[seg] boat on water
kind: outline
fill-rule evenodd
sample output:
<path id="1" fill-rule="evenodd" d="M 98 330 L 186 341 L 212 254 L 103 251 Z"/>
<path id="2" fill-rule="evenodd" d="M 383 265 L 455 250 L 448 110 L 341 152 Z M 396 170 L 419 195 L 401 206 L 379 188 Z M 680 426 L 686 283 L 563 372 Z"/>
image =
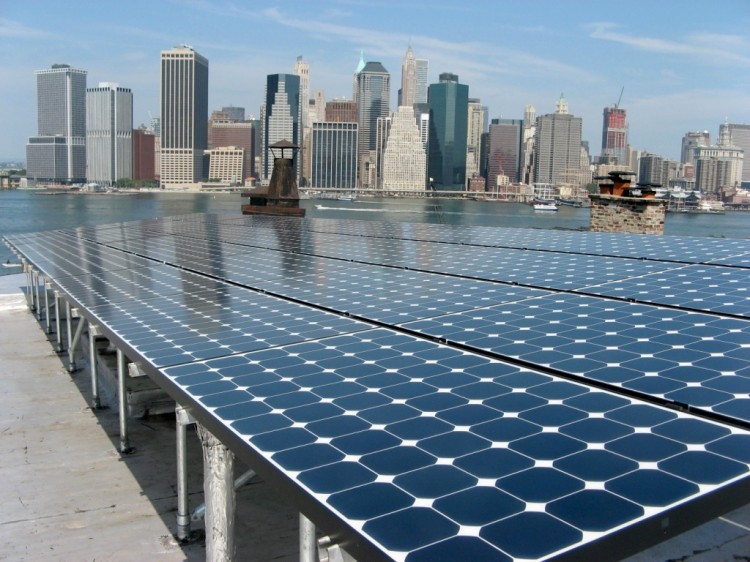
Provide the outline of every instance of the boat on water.
<path id="1" fill-rule="evenodd" d="M 558 211 L 558 207 L 555 201 L 536 198 L 532 201 L 532 205 L 535 211 Z"/>
<path id="2" fill-rule="evenodd" d="M 11 268 L 21 267 L 23 265 L 19 263 L 12 263 L 8 261 L 2 264 L 4 266 L 2 267 Z"/>
<path id="3" fill-rule="evenodd" d="M 337 198 L 338 201 L 351 201 L 355 200 L 355 197 L 350 195 L 342 195 Z"/>
<path id="4" fill-rule="evenodd" d="M 567 199 L 561 198 L 557 200 L 559 204 L 572 207 L 579 208 L 583 207 L 583 203 L 581 201 L 572 199 Z"/>

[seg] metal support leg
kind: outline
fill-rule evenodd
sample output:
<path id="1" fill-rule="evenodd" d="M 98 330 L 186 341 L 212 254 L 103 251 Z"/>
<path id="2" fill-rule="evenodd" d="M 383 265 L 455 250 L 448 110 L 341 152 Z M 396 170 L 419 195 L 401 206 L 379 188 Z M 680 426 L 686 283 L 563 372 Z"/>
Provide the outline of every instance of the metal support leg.
<path id="1" fill-rule="evenodd" d="M 128 434 L 127 413 L 127 404 L 126 387 L 125 382 L 127 373 L 125 356 L 122 351 L 118 348 L 117 354 L 118 388 L 119 410 L 120 434 L 120 450 L 121 454 L 126 454 L 131 453 L 133 449 L 130 447 Z"/>
<path id="2" fill-rule="evenodd" d="M 45 321 L 46 333 L 49 334 L 51 333 L 51 327 L 50 304 L 49 297 L 50 285 L 48 279 L 42 278 L 43 287 L 44 293 L 45 317 Z"/>
<path id="3" fill-rule="evenodd" d="M 72 374 L 76 369 L 76 363 L 75 352 L 76 348 L 79 344 L 81 337 L 86 321 L 84 318 L 79 318 L 79 320 L 72 341 L 70 341 L 68 352 L 69 356 L 69 364 L 68 369 Z M 72 312 L 70 308 L 68 312 Z M 71 325 L 69 322 L 69 329 Z"/>
<path id="4" fill-rule="evenodd" d="M 234 480 L 234 488 L 235 492 L 257 475 L 254 470 L 248 470 L 239 477 Z M 191 521 L 202 521 L 205 517 L 205 502 L 196 507 L 193 511 L 190 517 Z"/>
<path id="5" fill-rule="evenodd" d="M 198 423 L 197 427 L 203 448 L 204 470 L 204 491 L 206 507 L 206 559 L 215 562 L 231 562 L 234 557 L 234 539 L 235 495 L 233 487 L 233 476 L 234 456 L 229 449 L 225 446 L 203 426 Z"/>
<path id="6" fill-rule="evenodd" d="M 56 351 L 58 353 L 62 353 L 64 350 L 62 336 L 62 298 L 59 291 L 54 290 L 55 316 L 55 324 L 57 344 Z"/>
<path id="7" fill-rule="evenodd" d="M 33 312 L 35 309 L 34 297 L 33 286 L 33 271 L 30 265 L 24 262 L 24 269 L 26 274 L 26 278 L 27 288 L 26 295 L 27 303 L 29 310 Z"/>
<path id="8" fill-rule="evenodd" d="M 177 491 L 177 539 L 184 542 L 188 540 L 190 536 L 190 522 L 187 480 L 188 473 L 187 466 L 187 425 L 196 422 L 182 406 L 177 405 L 175 409 L 176 417 L 176 437 Z"/>
<path id="9" fill-rule="evenodd" d="M 299 556 L 300 562 L 318 562 L 317 552 L 316 531 L 315 525 L 301 513 L 299 515 L 299 531 L 300 551 Z"/>
<path id="10" fill-rule="evenodd" d="M 98 366 L 96 348 L 96 337 L 98 334 L 98 326 L 89 323 L 89 364 L 91 379 L 92 403 L 92 409 L 101 409 L 101 403 L 99 393 Z"/>
<path id="11" fill-rule="evenodd" d="M 37 319 L 41 321 L 42 316 L 42 312 L 41 303 L 39 292 L 39 276 L 38 272 L 33 272 L 34 285 L 35 303 L 35 307 Z"/>

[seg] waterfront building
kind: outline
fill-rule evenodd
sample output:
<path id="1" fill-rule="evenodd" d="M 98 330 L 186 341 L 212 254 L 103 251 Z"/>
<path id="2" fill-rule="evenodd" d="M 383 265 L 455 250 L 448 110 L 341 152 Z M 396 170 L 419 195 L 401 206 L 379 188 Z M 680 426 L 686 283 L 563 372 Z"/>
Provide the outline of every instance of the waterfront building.
<path id="1" fill-rule="evenodd" d="M 679 169 L 679 163 L 648 152 L 645 152 L 640 155 L 638 173 L 638 181 L 642 183 L 648 183 L 657 184 L 665 187 L 668 186 L 671 180 L 677 177 Z"/>
<path id="2" fill-rule="evenodd" d="M 730 130 L 726 122 L 720 129 L 719 138 L 716 145 L 700 146 L 695 148 L 696 170 L 696 188 L 705 193 L 719 194 L 723 188 L 736 188 L 741 186 L 744 158 L 744 151 L 740 147 L 733 145 L 730 139 Z"/>
<path id="3" fill-rule="evenodd" d="M 314 188 L 339 188 L 355 190 L 357 186 L 357 174 L 358 126 L 356 122 L 312 122 L 310 149 L 311 159 L 310 186 Z"/>
<path id="4" fill-rule="evenodd" d="M 263 183 L 270 182 L 274 164 L 274 155 L 269 147 L 282 140 L 286 140 L 299 147 L 301 143 L 301 103 L 300 80 L 299 76 L 292 74 L 273 74 L 267 76 L 264 107 L 262 118 L 262 167 L 260 176 Z M 295 168 L 298 185 L 301 167 L 298 157 L 295 161 Z"/>
<path id="5" fill-rule="evenodd" d="M 27 177 L 37 181 L 72 184 L 85 182 L 86 176 L 86 71 L 74 68 L 66 64 L 53 64 L 50 69 L 35 71 L 37 83 L 37 136 L 29 138 L 26 151 L 27 169 Z"/>
<path id="6" fill-rule="evenodd" d="M 566 99 L 561 95 L 556 105 L 556 113 L 543 115 L 537 118 L 534 146 L 533 169 L 534 167 L 533 182 L 536 183 L 557 185 L 579 173 L 581 166 L 582 119 L 569 113 L 568 105 Z"/>
<path id="7" fill-rule="evenodd" d="M 458 83 L 459 77 L 451 73 L 441 73 L 438 83 L 430 85 L 428 91 L 429 116 L 430 124 L 428 146 L 428 175 L 434 188 L 438 190 L 466 190 L 466 166 L 468 115 L 468 86 Z"/>
<path id="8" fill-rule="evenodd" d="M 689 132 L 684 135 L 682 139 L 681 156 L 681 164 L 695 164 L 695 148 L 702 146 L 708 146 L 711 144 L 710 137 L 710 133 L 707 131 L 698 131 L 694 132 Z"/>
<path id="9" fill-rule="evenodd" d="M 750 124 L 727 123 L 721 125 L 721 127 L 726 127 L 728 131 L 728 136 L 730 144 L 743 150 L 744 156 L 750 159 L 750 130 Z M 746 183 L 750 183 L 750 162 L 744 162 L 744 158 L 741 176 L 741 182 Z"/>
<path id="10" fill-rule="evenodd" d="M 157 177 L 156 159 L 155 161 L 156 149 L 155 140 L 159 140 L 152 130 L 142 126 L 133 130 L 132 135 L 132 142 L 133 168 L 132 179 L 137 180 L 153 180 Z"/>
<path id="11" fill-rule="evenodd" d="M 383 154 L 382 175 L 382 188 L 384 192 L 423 192 L 426 184 L 426 156 L 419 130 L 416 123 L 412 105 L 399 107 L 392 117 L 385 150 Z"/>
<path id="12" fill-rule="evenodd" d="M 483 106 L 478 98 L 470 98 L 468 102 L 467 133 L 466 177 L 473 177 L 480 174 L 480 154 L 481 134 L 485 132 L 486 108 Z"/>
<path id="13" fill-rule="evenodd" d="M 492 119 L 489 127 L 487 176 L 487 190 L 496 193 L 503 177 L 507 177 L 510 183 L 519 183 L 522 172 L 523 156 L 523 147 L 524 121 L 512 119 Z"/>
<path id="14" fill-rule="evenodd" d="M 348 100 L 345 98 L 334 98 L 333 100 L 329 101 L 325 104 L 325 117 L 324 121 L 335 123 L 356 123 L 358 119 L 357 103 L 352 100 Z"/>
<path id="15" fill-rule="evenodd" d="M 207 151 L 209 155 L 209 181 L 216 181 L 231 185 L 242 185 L 245 177 L 245 149 L 241 147 L 232 146 L 212 148 Z"/>
<path id="16" fill-rule="evenodd" d="M 102 82 L 95 88 L 87 88 L 86 93 L 86 150 L 87 180 L 103 186 L 112 186 L 118 179 L 133 178 L 133 97 L 130 89 L 121 87 L 115 83 Z"/>
<path id="17" fill-rule="evenodd" d="M 189 46 L 182 45 L 161 52 L 161 144 L 160 183 L 163 188 L 178 187 L 197 183 L 206 176 L 204 162 L 204 153 L 208 146 L 207 136 L 208 122 L 208 87 L 209 73 L 208 60 Z"/>
<path id="18" fill-rule="evenodd" d="M 252 120 L 236 120 L 228 116 L 232 115 L 236 117 L 241 115 L 237 112 L 232 114 L 223 110 L 219 112 L 213 112 L 209 124 L 209 149 L 231 146 L 243 148 L 245 161 L 243 167 L 244 175 L 243 180 L 247 177 L 255 175 L 255 157 L 256 153 L 255 132 Z M 244 118 L 244 109 L 241 114 Z"/>
<path id="19" fill-rule="evenodd" d="M 601 157 L 604 159 L 611 159 L 617 164 L 627 164 L 629 155 L 628 140 L 628 127 L 626 110 L 615 105 L 613 106 L 605 107 L 603 111 L 603 125 L 602 134 Z"/>
<path id="20" fill-rule="evenodd" d="M 373 188 L 377 186 L 377 175 L 376 170 L 377 164 L 376 153 L 377 147 L 378 119 L 382 117 L 388 117 L 390 112 L 390 75 L 380 62 L 370 61 L 365 64 L 361 71 L 357 73 L 357 98 L 359 133 L 358 137 L 359 181 L 361 186 Z"/>

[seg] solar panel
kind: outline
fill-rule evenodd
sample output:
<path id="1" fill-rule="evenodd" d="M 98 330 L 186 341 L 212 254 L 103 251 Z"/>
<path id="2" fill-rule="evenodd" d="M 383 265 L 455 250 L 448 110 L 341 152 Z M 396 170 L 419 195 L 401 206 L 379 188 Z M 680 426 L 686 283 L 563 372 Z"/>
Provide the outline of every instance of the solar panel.
<path id="1" fill-rule="evenodd" d="M 567 556 L 595 558 L 644 547 L 664 536 L 663 521 L 678 531 L 744 500 L 750 487 L 750 339 L 743 307 L 727 310 L 729 298 L 744 299 L 743 255 L 750 253 L 745 241 L 650 237 L 287 218 L 193 215 L 14 237 L 8 241 L 47 276 L 99 328 L 250 465 L 296 500 L 298 507 L 327 531 L 340 535 L 356 556 L 408 560 L 472 559 L 503 560 Z M 684 290 L 681 299 L 665 292 L 670 279 Z M 713 259 L 735 267 L 702 264 Z M 655 292 L 632 296 L 642 286 Z"/>

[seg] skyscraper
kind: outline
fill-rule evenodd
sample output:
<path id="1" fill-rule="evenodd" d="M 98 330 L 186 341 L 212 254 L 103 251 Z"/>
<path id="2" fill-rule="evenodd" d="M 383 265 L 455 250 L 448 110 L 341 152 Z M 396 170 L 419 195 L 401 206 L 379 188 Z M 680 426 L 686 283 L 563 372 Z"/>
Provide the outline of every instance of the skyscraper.
<path id="1" fill-rule="evenodd" d="M 581 170 L 581 153 L 582 119 L 569 114 L 567 100 L 561 95 L 557 103 L 555 113 L 543 115 L 538 118 L 535 135 L 534 182 L 548 184 L 561 184 L 578 174 Z"/>
<path id="2" fill-rule="evenodd" d="M 367 62 L 360 72 L 356 73 L 359 134 L 359 182 L 362 187 L 376 187 L 377 177 L 375 170 L 376 164 L 377 132 L 377 124 L 378 118 L 389 116 L 390 106 L 390 75 L 380 62 Z"/>
<path id="3" fill-rule="evenodd" d="M 457 75 L 450 73 L 441 73 L 439 79 L 439 83 L 430 85 L 428 91 L 429 117 L 428 164 L 428 175 L 433 186 L 439 190 L 464 190 L 466 185 L 466 165 L 468 118 L 468 86 L 459 84 Z"/>
<path id="4" fill-rule="evenodd" d="M 102 82 L 95 88 L 86 89 L 86 156 L 88 181 L 110 186 L 120 179 L 133 178 L 133 97 L 130 89 L 121 87 L 117 84 Z"/>
<path id="5" fill-rule="evenodd" d="M 311 169 L 310 182 L 312 187 L 321 188 L 341 188 L 355 190 L 357 186 L 357 134 L 358 126 L 356 122 L 314 122 L 312 126 L 311 139 Z"/>
<path id="6" fill-rule="evenodd" d="M 708 146 L 711 144 L 710 139 L 710 133 L 706 131 L 687 132 L 682 138 L 681 157 L 681 164 L 695 164 L 695 149 L 700 146 Z"/>
<path id="7" fill-rule="evenodd" d="M 417 191 L 421 192 L 425 189 L 426 171 L 426 156 L 419 130 L 414 115 L 412 105 L 399 107 L 393 115 L 387 142 L 383 157 L 382 178 L 382 191 Z"/>
<path id="8" fill-rule="evenodd" d="M 495 192 L 497 188 L 499 175 L 507 177 L 509 182 L 519 182 L 522 171 L 523 161 L 523 145 L 524 121 L 509 119 L 493 119 L 490 124 L 489 131 L 487 186 L 489 191 Z"/>
<path id="9" fill-rule="evenodd" d="M 37 85 L 37 109 L 38 119 L 37 136 L 29 138 L 27 149 L 27 176 L 34 180 L 64 183 L 74 183 L 86 181 L 86 71 L 72 68 L 66 64 L 55 64 L 49 69 L 36 71 Z"/>
<path id="10" fill-rule="evenodd" d="M 477 98 L 470 98 L 468 104 L 467 145 L 466 168 L 466 174 L 468 178 L 479 174 L 480 166 L 480 154 L 481 136 L 485 128 L 485 107 L 481 105 L 481 101 Z"/>
<path id="11" fill-rule="evenodd" d="M 416 65 L 416 85 L 415 104 L 426 104 L 428 96 L 428 61 L 423 59 L 416 59 L 415 63 Z"/>
<path id="12" fill-rule="evenodd" d="M 300 80 L 299 76 L 292 74 L 273 74 L 267 76 L 264 110 L 262 118 L 262 161 L 261 178 L 264 183 L 270 181 L 274 163 L 274 155 L 268 147 L 282 140 L 286 140 L 299 147 L 301 142 L 301 103 Z M 300 158 L 295 158 L 295 165 L 298 184 L 300 169 Z"/>
<path id="13" fill-rule="evenodd" d="M 416 60 L 411 45 L 409 45 L 402 63 L 401 88 L 399 91 L 398 106 L 412 106 L 416 103 L 417 83 L 417 69 Z"/>
<path id="14" fill-rule="evenodd" d="M 208 60 L 189 46 L 182 45 L 161 52 L 161 142 L 160 181 L 163 188 L 196 183 L 206 177 L 207 171 L 204 166 L 204 152 L 207 148 L 208 110 Z"/>
<path id="15" fill-rule="evenodd" d="M 729 187 L 735 188 L 740 186 L 744 164 L 744 151 L 739 147 L 734 145 L 731 141 L 728 123 L 724 123 L 720 128 L 719 138 L 716 145 L 706 146 L 700 146 L 695 149 L 696 167 L 696 189 L 708 193 L 720 193 L 722 188 Z"/>
<path id="16" fill-rule="evenodd" d="M 744 154 L 744 160 L 742 169 L 741 180 L 744 183 L 750 182 L 750 124 L 725 123 L 721 126 L 728 128 L 729 143 L 743 150 Z"/>
<path id="17" fill-rule="evenodd" d="M 622 164 L 627 165 L 628 161 L 628 127 L 627 123 L 626 110 L 615 105 L 613 106 L 605 107 L 603 111 L 603 122 L 601 156 L 603 160 L 612 158 L 616 161 L 608 163 Z"/>

